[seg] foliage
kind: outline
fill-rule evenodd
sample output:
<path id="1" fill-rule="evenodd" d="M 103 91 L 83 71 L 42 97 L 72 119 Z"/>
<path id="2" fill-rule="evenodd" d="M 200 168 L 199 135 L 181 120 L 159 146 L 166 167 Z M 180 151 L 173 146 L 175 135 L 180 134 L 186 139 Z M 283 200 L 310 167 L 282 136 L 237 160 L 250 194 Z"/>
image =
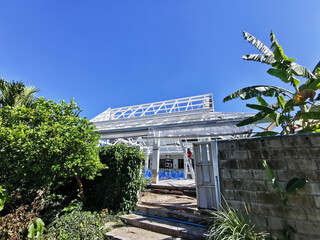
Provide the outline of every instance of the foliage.
<path id="1" fill-rule="evenodd" d="M 142 184 L 142 176 L 141 171 L 144 158 L 144 154 L 135 147 L 129 147 L 122 144 L 118 144 L 113 146 L 100 147 L 99 155 L 102 163 L 106 164 L 109 168 L 102 171 L 102 176 L 97 177 L 92 181 L 87 183 L 87 196 L 88 194 L 87 204 L 93 208 L 98 210 L 107 208 L 112 212 L 127 212 L 133 210 L 138 200 L 138 193 Z"/>
<path id="2" fill-rule="evenodd" d="M 269 74 L 292 86 L 294 91 L 290 91 L 276 86 L 262 85 L 252 86 L 241 89 L 231 94 L 224 98 L 224 102 L 237 98 L 244 100 L 250 99 L 256 97 L 259 104 L 247 104 L 247 107 L 260 111 L 255 116 L 245 119 L 236 126 L 242 126 L 254 123 L 267 118 L 272 119 L 277 125 L 282 127 L 281 134 L 290 134 L 300 132 L 320 132 L 320 128 L 318 124 L 320 117 L 320 103 L 315 103 L 320 99 L 320 95 L 315 99 L 316 90 L 320 89 L 320 61 L 312 72 L 303 66 L 295 64 L 296 59 L 288 58 L 284 53 L 282 48 L 279 44 L 273 32 L 270 33 L 271 50 L 265 45 L 257 39 L 245 31 L 243 34 L 245 39 L 264 54 L 252 54 L 243 56 L 244 60 L 261 62 L 273 66 L 266 72 Z M 262 96 L 276 98 L 276 102 L 269 104 Z M 276 133 L 270 131 L 262 134 L 265 135 L 273 135 Z M 305 83 L 300 85 L 300 79 L 306 79 Z M 297 108 L 301 109 L 297 112 Z"/>
<path id="3" fill-rule="evenodd" d="M 82 210 L 83 203 L 79 197 L 79 193 L 77 187 L 76 180 L 72 178 L 70 180 L 66 181 L 63 185 L 59 186 L 52 186 L 50 190 L 49 189 L 43 199 L 44 206 L 40 213 L 40 216 L 43 220 L 47 224 L 51 223 L 54 219 L 63 214 L 75 210 Z"/>
<path id="4" fill-rule="evenodd" d="M 64 215 L 57 219 L 52 223 L 48 227 L 47 232 L 44 236 L 44 239 L 51 239 L 49 240 L 56 239 L 60 240 L 77 239 L 87 240 L 96 239 L 106 239 L 105 235 L 106 231 L 103 227 L 104 219 L 100 217 L 98 213 L 84 212 L 75 211 Z"/>
<path id="5" fill-rule="evenodd" d="M 287 205 L 288 197 L 289 195 L 294 193 L 305 186 L 308 181 L 305 179 L 296 177 L 291 179 L 286 185 L 285 188 L 282 188 L 279 183 L 279 182 L 275 177 L 267 163 L 264 159 L 263 164 L 263 165 L 267 172 L 269 180 L 271 181 L 273 187 L 276 191 L 281 203 L 282 210 L 282 214 L 284 219 L 284 228 L 283 232 L 285 237 L 285 239 L 293 239 L 293 234 L 295 230 L 292 226 L 288 225 L 287 220 L 287 214 L 289 210 Z"/>
<path id="6" fill-rule="evenodd" d="M 263 165 L 267 172 L 269 180 L 271 181 L 273 187 L 276 191 L 278 195 L 283 203 L 284 204 L 286 204 L 288 199 L 288 195 L 291 194 L 304 187 L 308 181 L 306 179 L 300 178 L 293 178 L 289 181 L 284 189 L 282 188 L 281 187 L 278 180 L 276 179 L 267 163 L 265 159 L 263 162 Z"/>
<path id="7" fill-rule="evenodd" d="M 34 99 L 34 94 L 39 91 L 36 88 L 32 87 L 26 87 L 24 83 L 20 82 L 14 82 L 16 81 L 10 82 L 3 80 L 5 79 L 0 78 L 0 105 L 3 106 L 19 107 L 23 105 L 27 106 L 31 106 L 35 98 Z"/>
<path id="8" fill-rule="evenodd" d="M 32 201 L 28 202 L 28 205 L 22 205 L 17 208 L 12 212 L 1 217 L 0 218 L 0 239 L 9 239 L 13 240 L 20 239 L 26 239 L 28 231 L 28 226 L 39 216 L 39 212 L 43 209 L 43 198 L 45 194 L 46 190 L 39 190 L 35 196 Z M 21 196 L 24 197 L 24 195 Z"/>
<path id="9" fill-rule="evenodd" d="M 31 211 L 29 207 L 24 205 L 22 206 L 21 206 L 13 213 L 8 214 L 4 216 L 0 217 L 0 239 L 3 240 L 15 240 L 22 239 L 24 238 L 22 237 L 27 235 L 27 229 L 30 223 L 32 223 L 33 219 L 37 216 L 35 212 Z"/>
<path id="10" fill-rule="evenodd" d="M 89 121 L 78 117 L 80 110 L 73 100 L 68 104 L 63 101 L 59 104 L 52 101 L 40 98 L 34 102 L 32 109 L 24 106 L 14 108 L 8 107 L 4 107 L 0 109 L 0 184 L 12 189 L 24 187 L 28 189 L 39 189 L 50 184 L 54 184 L 72 177 L 93 179 L 98 172 L 106 167 L 100 162 L 97 151 L 97 147 L 99 135 Z"/>
<path id="11" fill-rule="evenodd" d="M 270 235 L 265 232 L 258 232 L 254 231 L 254 225 L 250 222 L 249 214 L 244 203 L 245 212 L 240 210 L 241 209 L 237 209 L 231 208 L 226 202 L 226 207 L 221 207 L 221 210 L 211 212 L 213 220 L 213 224 L 208 231 L 207 236 L 207 240 L 261 240 L 266 239 Z"/>
<path id="12" fill-rule="evenodd" d="M 7 196 L 6 189 L 4 189 L 0 184 L 0 210 L 1 212 L 4 207 L 4 203 L 6 202 L 7 198 Z"/>
<path id="13" fill-rule="evenodd" d="M 41 218 L 37 218 L 34 222 L 30 224 L 28 229 L 28 233 L 27 237 L 30 239 L 41 239 L 43 233 L 45 228 L 44 227 L 45 225 L 42 219 Z"/>
<path id="14" fill-rule="evenodd" d="M 80 211 L 83 209 L 83 202 L 78 199 L 75 199 L 71 201 L 69 205 L 64 208 L 63 211 L 69 213 L 67 212 Z"/>

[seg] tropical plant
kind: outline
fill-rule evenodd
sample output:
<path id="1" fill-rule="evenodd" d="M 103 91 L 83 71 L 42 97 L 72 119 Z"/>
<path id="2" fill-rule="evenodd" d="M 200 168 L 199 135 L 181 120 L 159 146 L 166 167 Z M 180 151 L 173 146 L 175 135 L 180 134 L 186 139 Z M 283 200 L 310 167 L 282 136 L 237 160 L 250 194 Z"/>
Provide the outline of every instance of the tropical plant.
<path id="1" fill-rule="evenodd" d="M 41 189 L 51 184 L 56 184 L 64 181 L 70 178 L 75 178 L 79 186 L 80 192 L 83 196 L 82 178 L 93 179 L 105 166 L 100 161 L 97 147 L 100 136 L 95 130 L 93 125 L 86 119 L 77 116 L 80 110 L 73 100 L 68 104 L 63 101 L 59 104 L 53 101 L 40 98 L 33 102 L 33 108 L 28 108 L 24 106 L 14 108 L 8 107 L 4 107 L 0 108 L 0 184 L 6 187 L 7 190 L 20 188 L 31 189 Z"/>
<path id="2" fill-rule="evenodd" d="M 308 181 L 306 179 L 302 178 L 296 178 L 298 177 L 293 178 L 286 184 L 285 188 L 282 188 L 277 179 L 272 172 L 266 161 L 267 160 L 263 160 L 263 165 L 267 172 L 269 180 L 271 181 L 273 187 L 276 191 L 276 192 L 279 197 L 281 205 L 283 220 L 284 218 L 284 228 L 283 233 L 285 237 L 285 239 L 293 239 L 293 234 L 295 231 L 295 229 L 287 223 L 287 214 L 289 210 L 287 203 L 289 195 L 294 193 L 305 186 Z"/>
<path id="3" fill-rule="evenodd" d="M 292 86 L 294 90 L 289 90 L 275 86 L 265 85 L 258 85 L 243 88 L 225 97 L 222 101 L 226 102 L 239 97 L 243 100 L 251 99 L 256 97 L 259 104 L 248 104 L 245 106 L 260 111 L 254 116 L 246 119 L 237 124 L 237 126 L 243 126 L 249 124 L 255 123 L 261 120 L 268 118 L 275 122 L 277 126 L 281 126 L 282 130 L 279 134 L 291 134 L 299 132 L 320 132 L 319 122 L 320 118 L 320 104 L 316 102 L 320 97 L 315 98 L 316 90 L 320 89 L 320 61 L 316 66 L 312 72 L 306 68 L 294 62 L 297 59 L 289 58 L 284 54 L 282 47 L 279 44 L 273 32 L 270 33 L 271 50 L 256 38 L 247 32 L 243 32 L 244 38 L 259 50 L 263 54 L 256 54 L 244 55 L 243 59 L 249 61 L 254 61 L 263 63 L 273 66 L 266 72 L 269 74 Z M 267 103 L 263 96 L 268 97 L 276 97 L 277 101 L 271 104 Z M 278 134 L 277 132 L 267 131 L 257 135 L 274 135 Z M 302 85 L 299 79 L 307 79 Z"/>
<path id="4" fill-rule="evenodd" d="M 41 239 L 42 236 L 45 228 L 44 227 L 45 225 L 42 219 L 41 218 L 37 218 L 34 222 L 30 224 L 28 229 L 28 233 L 27 237 L 32 240 Z"/>
<path id="5" fill-rule="evenodd" d="M 31 106 L 33 101 L 35 100 L 34 94 L 39 91 L 35 88 L 31 86 L 27 87 L 23 82 L 14 82 L 16 81 L 9 82 L 1 78 L 0 79 L 0 102 L 1 106 L 5 106 L 18 107 L 23 105 L 27 106 Z"/>
<path id="6" fill-rule="evenodd" d="M 248 211 L 244 203 L 244 211 L 230 207 L 226 202 L 226 207 L 221 207 L 221 210 L 217 211 L 212 211 L 211 213 L 213 220 L 213 225 L 209 229 L 206 235 L 208 240 L 263 240 L 268 238 L 269 234 L 265 232 L 257 232 L 254 230 L 254 226 L 250 220 Z"/>

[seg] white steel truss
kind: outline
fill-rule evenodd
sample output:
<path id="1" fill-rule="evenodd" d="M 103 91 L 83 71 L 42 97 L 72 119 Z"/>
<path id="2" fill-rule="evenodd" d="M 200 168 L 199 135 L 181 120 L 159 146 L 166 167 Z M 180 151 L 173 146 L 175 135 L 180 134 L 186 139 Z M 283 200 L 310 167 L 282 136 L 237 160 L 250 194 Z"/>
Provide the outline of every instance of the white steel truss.
<path id="1" fill-rule="evenodd" d="M 214 112 L 212 94 L 206 94 L 197 96 L 183 98 L 172 100 L 112 109 L 108 109 L 91 120 L 103 139 L 110 143 L 123 143 L 137 146 L 143 149 L 146 155 L 146 163 L 145 168 L 148 169 L 148 161 L 151 161 L 152 177 L 152 182 L 157 183 L 159 175 L 159 169 L 160 153 L 179 159 L 183 156 L 184 162 L 184 176 L 188 176 L 188 168 L 192 176 L 194 176 L 192 165 L 187 155 L 187 148 L 192 148 L 189 143 L 201 141 L 205 139 L 218 138 L 232 138 L 236 136 L 245 136 L 251 134 L 253 126 L 249 125 L 240 127 L 235 126 L 237 123 L 255 114 L 248 113 L 236 113 Z"/>
<path id="2" fill-rule="evenodd" d="M 207 94 L 203 95 L 176 99 L 158 102 L 151 103 L 125 107 L 116 108 L 112 109 L 110 108 L 93 119 L 91 121 L 95 122 L 129 118 L 147 116 L 169 113 L 184 112 L 194 110 L 207 109 L 211 109 L 213 112 L 213 99 L 212 94 Z"/>

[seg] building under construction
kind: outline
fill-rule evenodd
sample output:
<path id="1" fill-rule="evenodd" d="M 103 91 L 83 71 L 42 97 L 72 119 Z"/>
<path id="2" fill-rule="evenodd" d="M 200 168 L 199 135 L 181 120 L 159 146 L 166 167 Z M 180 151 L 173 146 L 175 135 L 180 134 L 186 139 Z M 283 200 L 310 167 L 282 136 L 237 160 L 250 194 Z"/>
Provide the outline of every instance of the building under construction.
<path id="1" fill-rule="evenodd" d="M 248 113 L 240 113 L 214 112 L 213 99 L 212 94 L 206 94 L 204 95 L 196 96 L 164 101 L 111 109 L 111 107 L 91 120 L 95 125 L 101 135 L 101 141 L 106 144 L 125 143 L 129 145 L 136 145 L 143 149 L 146 156 L 145 170 L 152 170 L 152 182 L 157 183 L 160 178 L 170 177 L 177 178 L 194 178 L 194 174 L 192 158 L 193 148 L 193 143 L 215 139 L 222 139 L 251 136 L 253 125 L 249 125 L 241 127 L 236 126 L 237 123 L 253 115 Z"/>

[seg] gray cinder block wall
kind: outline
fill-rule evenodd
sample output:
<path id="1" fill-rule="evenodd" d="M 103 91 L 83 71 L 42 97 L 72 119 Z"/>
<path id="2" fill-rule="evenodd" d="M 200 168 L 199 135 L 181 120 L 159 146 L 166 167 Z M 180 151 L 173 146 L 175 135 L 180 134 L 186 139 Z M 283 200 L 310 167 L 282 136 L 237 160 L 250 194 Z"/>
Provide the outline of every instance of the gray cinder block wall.
<path id="1" fill-rule="evenodd" d="M 262 165 L 262 161 L 265 159 L 275 175 L 283 186 L 294 177 L 298 177 L 305 178 L 309 181 L 305 187 L 289 197 L 288 204 L 290 209 L 288 213 L 288 223 L 296 229 L 295 239 L 320 239 L 320 134 L 308 134 L 304 135 L 300 135 L 280 136 L 246 139 L 222 140 L 218 142 L 218 146 L 222 194 L 229 204 L 236 208 L 243 208 L 243 202 L 245 202 L 251 212 L 252 218 L 257 227 L 264 229 L 280 237 L 280 232 L 283 228 L 283 221 L 279 197 L 275 192 Z"/>

